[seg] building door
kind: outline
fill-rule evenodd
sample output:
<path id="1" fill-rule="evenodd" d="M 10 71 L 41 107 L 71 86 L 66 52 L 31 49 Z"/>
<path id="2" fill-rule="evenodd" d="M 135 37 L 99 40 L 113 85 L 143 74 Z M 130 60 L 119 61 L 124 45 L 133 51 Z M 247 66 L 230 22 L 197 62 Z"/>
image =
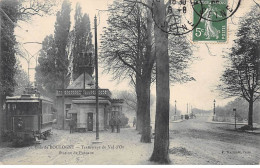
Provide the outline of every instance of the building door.
<path id="1" fill-rule="evenodd" d="M 88 116 L 87 121 L 87 130 L 89 131 L 93 131 L 93 113 L 88 113 L 87 118 Z"/>
<path id="2" fill-rule="evenodd" d="M 74 120 L 77 125 L 77 114 L 76 113 L 72 113 L 72 120 Z"/>

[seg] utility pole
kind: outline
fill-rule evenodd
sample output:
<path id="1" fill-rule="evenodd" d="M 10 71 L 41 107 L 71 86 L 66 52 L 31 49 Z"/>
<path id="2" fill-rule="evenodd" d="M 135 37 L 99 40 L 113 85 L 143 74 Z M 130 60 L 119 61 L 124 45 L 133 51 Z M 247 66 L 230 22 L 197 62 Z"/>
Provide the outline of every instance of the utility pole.
<path id="1" fill-rule="evenodd" d="M 62 76 L 63 74 L 62 81 L 62 113 L 63 111 L 62 116 L 62 128 L 64 131 L 65 127 L 65 120 L 64 122 L 65 118 L 65 74 L 66 73 L 62 72 L 63 73 Z"/>
<path id="2" fill-rule="evenodd" d="M 175 101 L 175 117 L 176 115 L 176 99 Z"/>
<path id="3" fill-rule="evenodd" d="M 188 113 L 188 102 L 187 104 L 187 115 Z"/>
<path id="4" fill-rule="evenodd" d="M 99 140 L 99 107 L 98 92 L 98 53 L 97 46 L 98 48 L 97 43 L 97 19 L 96 15 L 94 19 L 95 33 L 95 68 L 96 84 L 95 88 L 96 94 L 96 140 Z"/>
<path id="5" fill-rule="evenodd" d="M 233 111 L 234 111 L 235 119 L 235 131 L 236 129 L 236 108 L 234 108 Z"/>

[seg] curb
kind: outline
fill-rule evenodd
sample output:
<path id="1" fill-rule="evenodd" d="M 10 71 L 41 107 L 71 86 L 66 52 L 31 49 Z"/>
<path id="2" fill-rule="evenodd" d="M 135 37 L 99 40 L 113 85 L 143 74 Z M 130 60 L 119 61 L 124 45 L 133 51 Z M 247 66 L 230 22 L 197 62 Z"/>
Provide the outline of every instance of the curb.
<path id="1" fill-rule="evenodd" d="M 178 120 L 174 121 L 170 121 L 170 123 L 177 123 L 185 121 L 183 120 Z"/>

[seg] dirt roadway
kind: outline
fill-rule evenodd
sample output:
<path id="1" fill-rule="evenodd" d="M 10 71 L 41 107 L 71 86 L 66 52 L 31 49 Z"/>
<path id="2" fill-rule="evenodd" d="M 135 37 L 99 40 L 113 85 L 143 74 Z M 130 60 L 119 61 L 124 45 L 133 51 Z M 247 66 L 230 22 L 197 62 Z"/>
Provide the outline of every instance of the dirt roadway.
<path id="1" fill-rule="evenodd" d="M 249 133 L 237 132 L 231 127 L 224 124 L 214 124 L 205 122 L 209 118 L 204 118 L 200 118 L 187 120 L 180 123 L 175 123 L 170 126 L 170 135 L 171 141 L 170 148 L 170 152 L 176 155 L 169 155 L 174 164 L 211 164 L 216 165 L 220 164 L 237 165 L 260 164 L 260 134 L 257 135 Z"/>
<path id="2" fill-rule="evenodd" d="M 39 145 L 19 148 L 5 147 L 3 143 L 0 147 L 0 164 L 16 164 L 20 165 L 29 164 L 42 164 L 46 165 L 59 164 L 104 164 L 109 165 L 114 164 L 118 165 L 123 164 L 154 164 L 147 161 L 152 152 L 153 147 L 153 143 L 147 144 L 143 144 L 139 142 L 140 136 L 133 128 L 128 129 L 122 129 L 120 134 L 107 132 L 100 132 L 100 138 L 102 143 L 92 145 L 92 141 L 95 140 L 95 133 L 79 133 L 69 134 L 68 131 L 54 130 L 54 135 L 49 139 Z M 173 164 L 259 164 L 260 156 L 260 135 L 255 135 L 247 133 L 240 133 L 229 130 L 226 130 L 226 126 L 207 123 L 205 119 L 200 118 L 177 123 L 170 123 L 170 157 Z"/>

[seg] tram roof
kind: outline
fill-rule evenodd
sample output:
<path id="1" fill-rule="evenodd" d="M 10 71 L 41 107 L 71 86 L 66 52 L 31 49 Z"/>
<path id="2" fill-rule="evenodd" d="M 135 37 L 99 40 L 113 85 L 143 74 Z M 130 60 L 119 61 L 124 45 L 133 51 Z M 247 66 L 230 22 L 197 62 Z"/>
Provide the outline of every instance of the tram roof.
<path id="1" fill-rule="evenodd" d="M 47 97 L 43 96 L 39 96 L 28 94 L 24 94 L 26 95 L 14 96 L 7 96 L 6 98 L 6 102 L 39 102 L 39 100 L 43 100 L 48 102 L 53 103 L 53 100 Z"/>

